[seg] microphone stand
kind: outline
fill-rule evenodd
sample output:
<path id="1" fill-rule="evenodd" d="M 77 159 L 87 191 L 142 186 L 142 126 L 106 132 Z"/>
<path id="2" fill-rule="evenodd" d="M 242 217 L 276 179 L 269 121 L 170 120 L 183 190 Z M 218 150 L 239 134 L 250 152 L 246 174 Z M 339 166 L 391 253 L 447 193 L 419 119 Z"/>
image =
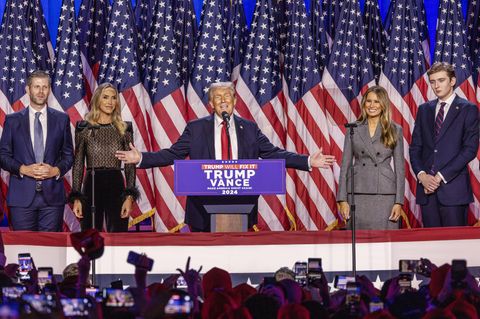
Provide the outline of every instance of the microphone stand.
<path id="1" fill-rule="evenodd" d="M 344 126 L 349 129 L 349 136 L 351 144 L 351 153 L 349 166 L 350 174 L 351 194 L 350 201 L 349 206 L 350 204 L 351 225 L 352 247 L 352 265 L 353 277 L 356 277 L 356 224 L 355 220 L 356 214 L 355 215 L 356 207 L 355 203 L 354 180 L 354 169 L 353 162 L 354 158 L 353 145 L 354 129 L 358 125 L 355 123 L 348 123 Z"/>
<path id="2" fill-rule="evenodd" d="M 91 208 L 92 228 L 96 230 L 96 221 L 95 217 L 96 217 L 95 195 L 95 167 L 92 162 L 91 173 L 91 189 L 92 193 L 91 200 Z M 91 259 L 92 267 L 92 286 L 95 286 L 96 280 L 96 264 L 95 259 Z M 92 132 L 91 136 L 92 140 L 92 144 L 95 144 L 95 130 L 99 129 L 99 126 L 90 126 L 89 128 Z"/>
<path id="3" fill-rule="evenodd" d="M 231 138 L 229 132 L 230 125 L 229 120 L 226 120 L 226 132 L 228 144 L 228 159 L 230 160 L 232 159 L 231 148 Z"/>

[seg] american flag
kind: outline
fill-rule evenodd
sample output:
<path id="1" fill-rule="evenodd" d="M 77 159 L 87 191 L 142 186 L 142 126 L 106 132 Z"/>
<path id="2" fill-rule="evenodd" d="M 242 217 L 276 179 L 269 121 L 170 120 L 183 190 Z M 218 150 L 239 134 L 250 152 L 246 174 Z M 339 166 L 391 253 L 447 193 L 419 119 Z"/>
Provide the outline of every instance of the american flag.
<path id="1" fill-rule="evenodd" d="M 135 21 L 137 29 L 139 32 L 139 42 L 138 47 L 139 51 L 140 61 L 142 65 L 142 70 L 145 69 L 146 49 L 146 43 L 148 42 L 153 21 L 153 10 L 151 9 L 155 7 L 155 0 L 137 0 L 134 13 L 135 15 Z"/>
<path id="2" fill-rule="evenodd" d="M 147 68 L 145 72 L 144 86 L 150 94 L 153 107 L 149 111 L 151 128 L 150 133 L 153 152 L 161 149 L 170 147 L 178 138 L 186 125 L 187 117 L 183 92 L 184 88 L 181 76 L 179 58 L 176 51 L 177 45 L 174 33 L 173 4 L 171 0 L 157 0 L 157 4 L 153 10 L 154 14 L 150 41 L 146 49 L 146 62 Z M 178 225 L 182 225 L 184 218 L 185 197 L 176 197 L 173 191 L 173 182 L 174 178 L 172 166 L 154 169 L 155 193 L 155 204 L 158 214 L 155 215 L 154 224 L 156 231 L 174 231 Z"/>
<path id="3" fill-rule="evenodd" d="M 227 50 L 230 67 L 230 72 L 232 77 L 231 80 L 235 82 L 238 78 L 244 54 L 246 41 L 247 30 L 245 14 L 242 0 L 233 0 L 229 11 L 230 15 L 228 19 L 228 27 L 226 39 L 227 43 Z"/>
<path id="4" fill-rule="evenodd" d="M 329 132 L 324 108 L 322 104 L 320 83 L 321 79 L 316 60 L 315 47 L 310 31 L 310 25 L 305 6 L 303 0 L 288 0 L 286 13 L 288 22 L 283 85 L 284 94 L 286 98 L 287 128 L 287 149 L 303 154 L 313 154 L 323 147 L 327 152 L 330 148 Z M 332 169 L 314 169 L 310 172 L 304 172 L 288 169 L 287 182 L 288 195 L 287 204 L 291 211 L 295 211 L 296 221 L 299 229 L 315 230 L 324 229 L 335 223 L 336 219 L 335 183 Z"/>
<path id="5" fill-rule="evenodd" d="M 416 0 L 412 3 L 411 1 L 405 5 L 412 6 L 416 6 L 418 11 L 416 16 L 411 19 L 419 23 L 419 32 L 423 50 L 427 64 L 427 68 L 431 65 L 430 50 L 430 43 L 425 8 L 423 0 Z M 384 32 L 387 38 L 387 42 L 391 41 L 389 37 L 392 31 L 391 28 L 392 21 L 399 17 L 393 17 L 394 10 L 397 8 L 396 1 L 398 0 L 390 0 L 390 4 L 385 21 L 384 28 Z"/>
<path id="6" fill-rule="evenodd" d="M 340 18 L 340 14 L 341 10 L 345 3 L 350 2 L 353 4 L 354 1 L 348 0 L 323 0 L 323 10 L 325 14 L 326 19 L 325 24 L 329 44 L 331 49 L 332 44 L 337 32 L 337 24 Z"/>
<path id="7" fill-rule="evenodd" d="M 329 54 L 329 47 L 327 39 L 327 35 L 325 27 L 326 23 L 325 21 L 326 17 L 326 14 L 323 10 L 321 0 L 311 0 L 310 17 L 311 33 L 313 40 L 313 42 L 315 49 L 316 60 L 319 66 L 320 78 L 323 74 L 323 71 L 328 60 Z"/>
<path id="8" fill-rule="evenodd" d="M 174 0 L 174 29 L 175 41 L 177 45 L 177 54 L 179 58 L 181 68 L 180 69 L 181 78 L 186 90 L 189 82 L 189 76 L 192 70 L 197 32 L 197 23 L 195 13 L 193 6 L 192 0 Z"/>
<path id="9" fill-rule="evenodd" d="M 86 86 L 86 92 L 89 100 L 97 86 L 97 81 L 100 64 L 102 57 L 106 36 L 107 27 L 110 8 L 110 4 L 109 0 L 82 0 L 77 19 L 77 24 L 79 31 L 79 39 L 82 62 L 83 70 Z"/>
<path id="10" fill-rule="evenodd" d="M 244 59 L 236 85 L 237 95 L 237 101 L 236 112 L 242 117 L 255 121 L 263 132 L 273 144 L 282 147 L 286 146 L 286 126 L 283 105 L 284 97 L 282 91 L 279 45 L 277 41 L 277 26 L 273 0 L 258 0 L 254 12 Z M 284 196 L 261 196 L 259 202 L 258 229 L 282 230 L 290 228 L 290 223 L 284 208 L 286 204 Z"/>
<path id="11" fill-rule="evenodd" d="M 476 99 L 472 75 L 472 64 L 470 59 L 466 31 L 462 14 L 461 2 L 453 0 L 441 0 L 439 8 L 439 15 L 437 25 L 437 34 L 435 50 L 435 60 L 440 61 L 447 62 L 453 65 L 455 69 L 457 84 L 456 93 L 460 96 L 465 98 L 475 103 Z M 470 204 L 469 215 L 469 224 L 475 223 L 480 217 L 480 173 L 479 169 L 480 149 L 476 158 L 469 164 L 470 168 L 471 181 L 474 195 L 474 203 Z"/>
<path id="12" fill-rule="evenodd" d="M 189 120 L 206 116 L 209 112 L 206 106 L 208 101 L 207 90 L 211 83 L 229 81 L 231 77 L 229 68 L 226 39 L 226 30 L 227 5 L 226 0 L 205 0 L 203 6 L 202 13 L 202 17 L 199 29 L 199 35 L 197 41 L 197 47 L 192 72 L 190 76 L 190 82 L 187 90 L 188 112 L 188 118 Z"/>
<path id="13" fill-rule="evenodd" d="M 63 0 L 60 14 L 56 45 L 56 55 L 52 80 L 52 93 L 49 98 L 49 105 L 67 113 L 69 115 L 72 125 L 72 136 L 74 136 L 74 128 L 77 121 L 82 120 L 88 109 L 85 93 L 79 44 L 77 36 L 78 32 L 76 26 L 74 0 Z M 67 204 L 64 213 L 64 221 L 69 230 L 74 231 L 80 231 L 80 224 Z M 70 192 L 71 186 L 71 173 L 69 172 L 66 177 L 65 186 L 66 190 Z"/>
<path id="14" fill-rule="evenodd" d="M 122 118 L 127 121 L 131 121 L 134 129 L 134 144 L 141 151 L 151 151 L 147 122 L 146 107 L 150 102 L 148 95 L 141 82 L 138 51 L 138 39 L 132 9 L 129 0 L 116 0 L 111 9 L 104 51 L 99 70 L 99 83 L 109 82 L 116 86 L 120 93 L 122 108 Z M 129 221 L 130 225 L 152 215 L 155 197 L 152 187 L 153 183 L 152 170 L 137 170 L 137 177 L 136 184 L 140 191 L 141 197 L 135 210 L 134 219 Z"/>
<path id="15" fill-rule="evenodd" d="M 345 1 L 339 10 L 338 21 L 335 29 L 336 33 L 332 46 L 328 63 L 322 77 L 325 95 L 325 107 L 328 113 L 331 142 L 331 154 L 336 156 L 338 164 L 341 161 L 345 130 L 343 124 L 356 120 L 360 113 L 359 103 L 364 92 L 371 86 L 375 84 L 373 69 L 367 45 L 359 4 L 354 1 Z M 336 163 L 334 169 L 336 179 L 338 182 L 339 167 Z"/>
<path id="16" fill-rule="evenodd" d="M 470 51 L 470 55 L 472 59 L 473 66 L 473 70 L 472 74 L 474 80 L 477 79 L 477 89 L 476 87 L 477 99 L 478 105 L 480 105 L 480 1 L 476 0 L 469 1 L 467 17 L 467 37 L 469 45 Z"/>
<path id="17" fill-rule="evenodd" d="M 376 82 L 378 82 L 385 58 L 385 51 L 386 43 L 385 34 L 383 30 L 380 14 L 379 6 L 377 0 L 367 0 L 365 3 L 363 18 L 363 22 L 365 27 L 365 31 L 367 40 L 367 44 L 371 55 L 374 72 Z"/>
<path id="18" fill-rule="evenodd" d="M 51 72 L 53 66 L 54 56 L 53 48 L 45 20 L 42 7 L 40 0 L 29 0 L 27 18 L 31 21 L 32 33 L 32 39 L 34 55 L 39 69 Z"/>
<path id="19" fill-rule="evenodd" d="M 419 10 L 415 3 L 407 0 L 397 0 L 392 13 L 390 40 L 387 47 L 385 64 L 380 79 L 379 84 L 386 89 L 390 98 L 393 121 L 402 126 L 403 130 L 404 145 L 410 145 L 411 137 L 417 112 L 418 106 L 428 100 L 427 93 L 429 89 L 428 79 L 426 75 L 427 67 L 427 61 L 423 51 L 420 24 L 417 18 Z M 416 178 L 410 165 L 408 147 L 404 148 L 404 154 L 406 161 L 405 200 L 404 209 L 408 217 L 406 225 L 412 227 L 417 227 L 421 225 L 421 216 L 419 207 L 415 204 Z"/>

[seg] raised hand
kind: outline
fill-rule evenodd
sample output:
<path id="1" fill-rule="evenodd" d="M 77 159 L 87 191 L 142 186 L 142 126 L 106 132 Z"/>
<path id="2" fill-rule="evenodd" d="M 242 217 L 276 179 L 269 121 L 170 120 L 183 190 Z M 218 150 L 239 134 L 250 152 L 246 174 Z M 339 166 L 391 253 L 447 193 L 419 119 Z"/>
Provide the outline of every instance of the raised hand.
<path id="1" fill-rule="evenodd" d="M 310 163 L 312 167 L 319 168 L 327 168 L 330 166 L 332 166 L 335 161 L 335 157 L 332 155 L 326 155 L 322 153 L 322 148 L 320 148 L 320 150 L 311 155 L 310 159 Z"/>

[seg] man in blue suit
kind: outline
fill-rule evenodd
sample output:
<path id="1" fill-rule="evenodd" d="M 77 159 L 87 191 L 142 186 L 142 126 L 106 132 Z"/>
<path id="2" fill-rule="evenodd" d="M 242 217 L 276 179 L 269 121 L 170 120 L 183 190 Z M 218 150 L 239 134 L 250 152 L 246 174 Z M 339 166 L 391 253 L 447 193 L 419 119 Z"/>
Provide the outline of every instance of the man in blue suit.
<path id="1" fill-rule="evenodd" d="M 63 179 L 63 175 L 67 173 L 73 164 L 73 150 L 69 119 L 66 114 L 47 107 L 47 101 L 50 90 L 50 78 L 47 72 L 41 71 L 35 71 L 27 79 L 26 91 L 30 99 L 30 105 L 21 111 L 6 116 L 2 135 L 0 141 L 0 167 L 10 173 L 9 188 L 7 196 L 7 204 L 9 208 L 11 225 L 14 230 L 49 231 L 61 231 L 62 227 L 65 198 Z"/>
<path id="2" fill-rule="evenodd" d="M 454 68 L 450 64 L 439 62 L 433 65 L 427 73 L 432 88 L 438 99 L 423 104 L 419 107 L 416 119 L 409 152 L 413 170 L 417 177 L 416 203 L 421 205 L 423 223 L 424 227 L 461 226 L 467 225 L 467 205 L 473 201 L 472 187 L 467 166 L 470 161 L 475 158 L 479 144 L 479 116 L 477 106 L 458 96 L 454 92 L 456 80 Z"/>
<path id="3" fill-rule="evenodd" d="M 255 123 L 233 115 L 236 99 L 234 86 L 232 82 L 213 83 L 208 90 L 209 103 L 213 111 L 212 115 L 188 123 L 184 131 L 177 141 L 168 149 L 164 149 L 158 152 L 147 152 L 141 153 L 131 145 L 131 151 L 117 151 L 116 156 L 126 163 L 140 163 L 138 168 L 148 168 L 172 165 L 174 160 L 183 159 L 188 156 L 192 159 L 256 159 L 260 158 L 271 159 L 285 159 L 287 167 L 308 171 L 313 167 L 327 167 L 334 163 L 334 156 L 324 155 L 319 151 L 311 156 L 301 155 L 283 150 L 271 144 L 267 137 L 263 134 Z M 189 196 L 187 200 L 185 222 L 191 227 L 192 231 L 210 231 L 210 221 L 203 205 L 214 204 L 256 204 L 249 216 L 249 226 L 255 225 L 257 218 L 257 208 L 258 196 L 227 196 L 223 197 L 209 196 Z M 230 151 L 222 142 L 226 136 L 227 128 L 231 138 L 231 144 Z M 227 116 L 221 116 L 225 111 Z"/>

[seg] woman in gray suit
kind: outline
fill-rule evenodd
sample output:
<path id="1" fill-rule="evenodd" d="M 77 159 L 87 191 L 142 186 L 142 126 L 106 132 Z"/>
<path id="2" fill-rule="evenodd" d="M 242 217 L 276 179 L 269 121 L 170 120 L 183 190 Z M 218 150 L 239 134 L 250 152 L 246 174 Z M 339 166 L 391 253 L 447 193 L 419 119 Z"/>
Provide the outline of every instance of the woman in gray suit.
<path id="1" fill-rule="evenodd" d="M 397 222 L 402 213 L 402 207 L 404 200 L 405 178 L 405 170 L 402 128 L 392 122 L 389 98 L 385 89 L 379 86 L 375 86 L 368 89 L 361 101 L 361 114 L 357 121 L 358 126 L 354 130 L 353 143 L 350 139 L 349 133 L 346 134 L 337 196 L 337 200 L 340 213 L 345 220 L 350 219 L 350 207 L 348 203 L 351 195 L 350 172 L 349 166 L 351 159 L 353 146 L 355 184 L 354 186 L 356 210 L 356 229 L 398 229 Z M 393 157 L 393 170 L 391 163 Z"/>

